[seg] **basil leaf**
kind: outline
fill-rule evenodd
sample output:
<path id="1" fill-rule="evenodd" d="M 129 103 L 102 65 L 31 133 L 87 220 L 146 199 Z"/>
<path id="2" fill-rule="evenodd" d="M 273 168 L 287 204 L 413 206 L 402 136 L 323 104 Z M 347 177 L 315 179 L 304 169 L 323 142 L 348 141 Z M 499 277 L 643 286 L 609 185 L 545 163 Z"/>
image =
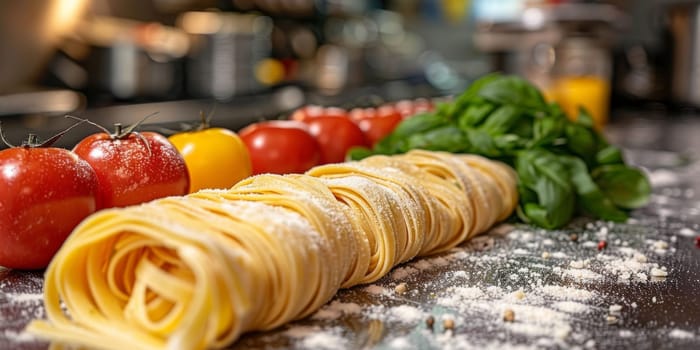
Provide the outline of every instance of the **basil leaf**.
<path id="1" fill-rule="evenodd" d="M 561 162 L 565 164 L 569 170 L 571 181 L 578 195 L 578 203 L 583 210 L 599 218 L 606 220 L 619 222 L 627 219 L 627 214 L 621 210 L 617 208 L 616 204 L 603 192 L 593 180 L 589 174 L 587 166 L 581 159 L 570 156 L 560 156 Z"/>
<path id="2" fill-rule="evenodd" d="M 581 125 L 573 123 L 568 123 L 565 128 L 565 131 L 567 142 L 566 146 L 570 152 L 584 159 L 587 164 L 591 164 L 596 154 L 597 144 L 597 139 L 594 131 Z"/>
<path id="3" fill-rule="evenodd" d="M 467 152 L 472 153 L 479 154 L 488 157 L 497 158 L 503 155 L 498 147 L 494 138 L 490 135 L 483 131 L 472 129 L 468 129 L 465 133 L 467 137 L 469 146 L 466 150 Z"/>
<path id="4" fill-rule="evenodd" d="M 621 150 L 617 147 L 611 145 L 607 145 L 596 153 L 595 156 L 597 164 L 601 165 L 622 164 L 624 163 L 623 156 Z"/>
<path id="5" fill-rule="evenodd" d="M 601 219 L 619 221 L 627 217 L 626 209 L 637 208 L 648 201 L 650 189 L 648 181 L 639 170 L 625 166 L 620 149 L 607 143 L 603 134 L 594 129 L 594 121 L 589 112 L 581 107 L 575 121 L 570 121 L 558 103 L 546 103 L 538 88 L 520 77 L 491 74 L 477 80 L 454 100 L 439 104 L 434 112 L 420 114 L 405 120 L 387 137 L 376 144 L 372 150 L 352 150 L 350 157 L 361 158 L 371 154 L 393 154 L 406 152 L 415 148 L 454 152 L 469 152 L 501 160 L 515 168 L 519 178 L 518 189 L 520 201 L 517 211 L 523 221 L 548 228 L 560 227 L 568 222 L 577 208 Z"/>
<path id="6" fill-rule="evenodd" d="M 499 135 L 493 137 L 494 144 L 497 149 L 499 149 L 502 155 L 513 156 L 517 150 L 525 148 L 528 142 L 527 140 L 522 138 L 515 134 L 505 134 Z"/>
<path id="7" fill-rule="evenodd" d="M 541 149 L 536 149 L 519 152 L 515 161 L 515 168 L 519 178 L 519 188 L 521 196 L 519 215 L 526 221 L 548 229 L 558 228 L 568 223 L 573 215 L 575 207 L 573 188 L 567 177 L 567 172 L 565 167 L 556 156 L 549 152 Z"/>
<path id="8" fill-rule="evenodd" d="M 405 138 L 412 135 L 422 133 L 441 126 L 449 124 L 449 122 L 445 116 L 432 113 L 420 113 L 404 120 L 399 123 L 390 135 L 391 137 L 398 138 Z"/>
<path id="9" fill-rule="evenodd" d="M 478 129 L 481 130 L 491 135 L 497 135 L 505 133 L 515 124 L 522 114 L 519 108 L 509 105 L 503 105 L 490 114 L 484 122 Z"/>
<path id="10" fill-rule="evenodd" d="M 478 92 L 478 96 L 488 101 L 502 105 L 510 105 L 524 109 L 537 111 L 546 109 L 547 105 L 540 91 L 533 85 L 526 80 L 522 78 L 514 76 L 504 76 L 487 82 Z"/>
<path id="11" fill-rule="evenodd" d="M 437 128 L 424 133 L 416 134 L 409 136 L 407 140 L 407 147 L 410 149 L 420 149 L 440 151 L 445 151 L 455 153 L 467 151 L 469 144 L 469 142 L 465 134 L 457 127 L 452 125 L 445 126 Z"/>
<path id="12" fill-rule="evenodd" d="M 533 126 L 533 136 L 529 147 L 538 147 L 553 143 L 557 139 L 561 138 L 564 133 L 566 123 L 565 119 L 557 117 L 552 118 L 535 118 Z"/>
<path id="13" fill-rule="evenodd" d="M 579 111 L 578 115 L 576 119 L 576 123 L 580 125 L 590 129 L 594 127 L 594 121 L 592 116 L 586 108 L 582 106 L 579 106 Z"/>
<path id="14" fill-rule="evenodd" d="M 360 160 L 373 155 L 376 154 L 374 151 L 368 148 L 364 147 L 353 147 L 348 150 L 346 157 L 347 158 L 351 160 Z"/>
<path id="15" fill-rule="evenodd" d="M 596 168 L 592 173 L 594 180 L 606 196 L 612 200 L 619 207 L 631 209 L 642 207 L 648 202 L 651 192 L 651 186 L 646 176 L 640 170 L 626 166 L 622 164 L 616 164 L 614 165 L 607 165 Z"/>
<path id="16" fill-rule="evenodd" d="M 489 102 L 485 102 L 483 103 L 473 104 L 467 107 L 463 114 L 458 117 L 458 125 L 462 130 L 477 126 L 482 123 L 485 118 L 497 107 Z"/>
<path id="17" fill-rule="evenodd" d="M 478 103 L 483 101 L 479 95 L 483 87 L 495 81 L 503 78 L 501 74 L 497 73 L 491 73 L 493 74 L 488 74 L 476 80 L 461 94 L 457 98 L 454 103 L 460 110 L 465 106 L 471 103 Z"/>

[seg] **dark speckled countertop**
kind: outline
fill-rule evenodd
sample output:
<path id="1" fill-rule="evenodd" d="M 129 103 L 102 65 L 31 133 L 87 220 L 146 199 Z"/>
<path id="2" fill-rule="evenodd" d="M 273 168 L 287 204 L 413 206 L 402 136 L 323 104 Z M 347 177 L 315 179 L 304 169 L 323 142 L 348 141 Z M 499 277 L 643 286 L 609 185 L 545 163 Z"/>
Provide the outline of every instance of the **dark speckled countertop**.
<path id="1" fill-rule="evenodd" d="M 579 218 L 562 230 L 543 230 L 514 222 L 499 226 L 490 232 L 443 255 L 418 259 L 400 266 L 383 279 L 373 284 L 340 291 L 335 299 L 310 318 L 292 323 L 275 331 L 245 335 L 231 349 L 265 348 L 330 349 L 376 348 L 381 349 L 489 349 L 550 349 L 567 348 L 590 349 L 700 349 L 700 250 L 694 243 L 700 232 L 700 160 L 694 151 L 700 150 L 700 119 L 688 118 L 673 119 L 622 117 L 607 130 L 612 142 L 625 147 L 628 161 L 646 169 L 652 181 L 655 193 L 649 206 L 635 212 L 627 223 L 615 224 Z M 21 332 L 30 319 L 45 316 L 41 299 L 42 273 L 0 270 L 0 349 L 46 349 L 47 344 Z M 511 312 L 514 320 L 504 322 L 504 314 Z M 603 250 L 597 249 L 601 239 L 608 244 Z M 435 320 L 432 328 L 426 323 L 428 319 Z"/>

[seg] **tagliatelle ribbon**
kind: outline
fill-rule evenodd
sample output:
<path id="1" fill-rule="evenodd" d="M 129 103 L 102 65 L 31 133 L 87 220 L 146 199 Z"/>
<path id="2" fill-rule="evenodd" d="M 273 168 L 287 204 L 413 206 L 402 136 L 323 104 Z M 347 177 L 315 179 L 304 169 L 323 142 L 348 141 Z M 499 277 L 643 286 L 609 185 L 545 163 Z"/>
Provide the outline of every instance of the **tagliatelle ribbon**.
<path id="1" fill-rule="evenodd" d="M 401 156 L 373 156 L 361 161 L 318 166 L 304 174 L 260 175 L 245 179 L 229 190 L 203 190 L 184 197 L 169 197 L 132 207 L 103 210 L 84 220 L 64 243 L 45 273 L 44 296 L 48 319 L 32 321 L 27 330 L 55 342 L 107 349 L 186 349 L 222 348 L 236 341 L 245 332 L 271 329 L 313 313 L 343 288 L 373 282 L 387 274 L 396 265 L 414 258 L 449 250 L 509 216 L 517 205 L 516 174 L 507 165 L 477 156 L 413 150 Z"/>

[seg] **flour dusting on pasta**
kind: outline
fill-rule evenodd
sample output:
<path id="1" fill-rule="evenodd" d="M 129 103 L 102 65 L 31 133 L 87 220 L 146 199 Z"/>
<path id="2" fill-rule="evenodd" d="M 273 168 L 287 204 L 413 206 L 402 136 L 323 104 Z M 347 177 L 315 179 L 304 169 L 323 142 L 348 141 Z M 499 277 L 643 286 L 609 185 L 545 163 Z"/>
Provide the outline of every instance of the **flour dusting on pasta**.
<path id="1" fill-rule="evenodd" d="M 342 288 L 374 282 L 388 274 L 396 266 L 418 257 L 446 252 L 510 216 L 518 202 L 515 173 L 504 164 L 481 157 L 426 151 L 413 151 L 401 156 L 373 156 L 361 161 L 318 166 L 303 174 L 277 175 L 267 174 L 246 178 L 228 190 L 203 190 L 184 197 L 170 197 L 137 206 L 100 211 L 80 224 L 58 252 L 46 272 L 44 298 L 48 319 L 30 323 L 29 332 L 59 343 L 76 343 L 90 347 L 122 349 L 189 349 L 220 348 L 230 345 L 246 332 L 268 330 L 311 315 L 327 319 L 356 309 L 347 305 L 315 313 Z M 392 309 L 388 314 L 414 321 L 423 317 L 425 311 L 405 306 Z M 322 346 L 327 339 L 306 338 L 307 345 Z M 441 257 L 432 262 L 435 267 L 449 263 Z M 407 275 L 418 272 L 404 269 Z M 344 338 L 333 334 L 339 343 Z"/>

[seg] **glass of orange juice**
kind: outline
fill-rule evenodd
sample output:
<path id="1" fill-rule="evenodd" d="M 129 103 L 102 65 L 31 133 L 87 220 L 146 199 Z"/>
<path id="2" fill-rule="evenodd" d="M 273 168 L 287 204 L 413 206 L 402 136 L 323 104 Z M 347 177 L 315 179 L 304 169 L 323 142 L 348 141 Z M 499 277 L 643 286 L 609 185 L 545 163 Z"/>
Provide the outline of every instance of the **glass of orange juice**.
<path id="1" fill-rule="evenodd" d="M 570 119 L 575 120 L 578 115 L 580 106 L 585 108 L 593 118 L 595 127 L 601 130 L 606 124 L 609 118 L 610 98 L 611 61 L 609 50 L 597 40 L 587 37 L 575 37 L 564 38 L 555 48 L 555 61 L 552 71 L 553 75 L 551 85 L 546 94 L 552 100 L 558 103 Z"/>

